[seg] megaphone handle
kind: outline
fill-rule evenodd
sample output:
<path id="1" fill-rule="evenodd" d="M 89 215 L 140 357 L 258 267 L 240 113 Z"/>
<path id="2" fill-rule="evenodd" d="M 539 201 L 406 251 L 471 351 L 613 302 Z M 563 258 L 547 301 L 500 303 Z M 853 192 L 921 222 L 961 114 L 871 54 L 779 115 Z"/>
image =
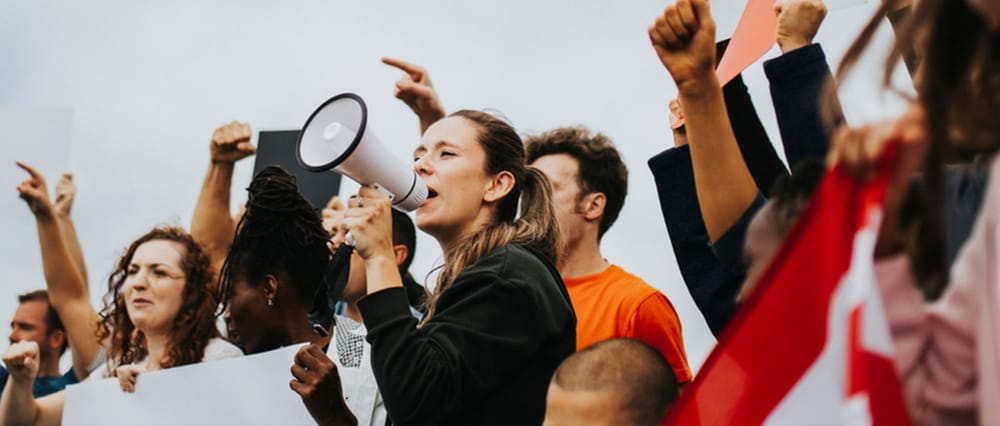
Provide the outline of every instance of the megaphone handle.
<path id="1" fill-rule="evenodd" d="M 395 196 L 394 194 L 386 189 L 381 185 L 377 183 L 375 183 L 371 185 L 373 188 L 386 195 L 390 200 L 390 201 L 394 200 Z"/>

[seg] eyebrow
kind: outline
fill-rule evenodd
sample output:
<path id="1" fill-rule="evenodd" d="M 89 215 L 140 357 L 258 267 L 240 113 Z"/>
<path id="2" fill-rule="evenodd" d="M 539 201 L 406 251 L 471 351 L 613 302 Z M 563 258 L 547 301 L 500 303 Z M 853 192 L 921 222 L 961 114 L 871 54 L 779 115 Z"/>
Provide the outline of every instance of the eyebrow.
<path id="1" fill-rule="evenodd" d="M 129 264 L 129 268 L 134 266 L 139 267 L 146 265 L 151 268 L 162 267 L 172 271 L 179 270 L 182 268 L 165 263 L 159 262 L 150 263 L 146 264 L 141 264 L 133 262 Z"/>
<path id="2" fill-rule="evenodd" d="M 20 326 L 20 328 L 31 329 L 35 328 L 35 325 L 30 323 L 18 321 L 12 321 L 10 324 L 11 328 L 13 328 L 16 326 Z"/>
<path id="3" fill-rule="evenodd" d="M 451 148 L 456 149 L 461 149 L 458 145 L 452 143 L 444 140 L 440 140 L 433 143 L 430 149 L 427 148 L 422 144 L 414 150 L 414 156 L 418 153 L 441 148 L 442 146 Z"/>

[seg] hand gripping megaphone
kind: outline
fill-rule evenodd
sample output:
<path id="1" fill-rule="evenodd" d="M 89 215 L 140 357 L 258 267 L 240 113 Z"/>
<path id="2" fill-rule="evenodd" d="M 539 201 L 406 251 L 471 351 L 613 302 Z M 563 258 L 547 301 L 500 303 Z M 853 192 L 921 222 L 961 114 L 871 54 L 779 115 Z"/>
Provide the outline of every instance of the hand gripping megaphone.
<path id="1" fill-rule="evenodd" d="M 342 93 L 327 100 L 314 111 L 304 125 L 297 141 L 296 156 L 301 166 L 312 172 L 334 171 L 363 185 L 375 185 L 390 196 L 394 208 L 403 211 L 414 211 L 426 200 L 428 190 L 425 184 L 417 175 L 413 167 L 394 156 L 367 128 L 368 120 L 367 106 L 361 97 L 352 93 Z M 334 317 L 334 306 L 345 289 L 350 272 L 350 258 L 353 251 L 353 239 L 348 232 L 344 243 L 336 251 L 314 296 L 310 317 L 314 330 L 326 336 Z"/>
<path id="2" fill-rule="evenodd" d="M 303 126 L 297 144 L 297 158 L 300 165 L 312 172 L 334 171 L 363 185 L 376 185 L 390 196 L 394 208 L 404 211 L 413 211 L 423 203 L 427 196 L 427 187 L 411 166 L 395 157 L 367 128 L 368 116 L 366 104 L 359 95 L 351 93 L 342 93 L 327 100 L 314 111 Z"/>

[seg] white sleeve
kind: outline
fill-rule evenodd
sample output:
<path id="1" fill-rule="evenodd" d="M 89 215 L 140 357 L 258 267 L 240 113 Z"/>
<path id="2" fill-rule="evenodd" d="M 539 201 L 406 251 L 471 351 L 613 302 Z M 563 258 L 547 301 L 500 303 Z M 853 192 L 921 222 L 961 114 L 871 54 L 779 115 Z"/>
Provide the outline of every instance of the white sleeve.
<path id="1" fill-rule="evenodd" d="M 243 356 L 243 352 L 236 346 L 220 338 L 212 338 L 205 348 L 202 362 L 218 360 Z"/>

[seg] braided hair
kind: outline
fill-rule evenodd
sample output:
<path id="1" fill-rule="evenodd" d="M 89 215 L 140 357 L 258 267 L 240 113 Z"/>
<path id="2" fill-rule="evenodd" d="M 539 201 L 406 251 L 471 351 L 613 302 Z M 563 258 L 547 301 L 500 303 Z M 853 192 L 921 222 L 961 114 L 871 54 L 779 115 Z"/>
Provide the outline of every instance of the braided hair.
<path id="1" fill-rule="evenodd" d="M 237 275 L 246 278 L 251 285 L 255 286 L 262 282 L 265 274 L 283 273 L 287 276 L 301 302 L 307 305 L 311 303 L 316 287 L 321 281 L 330 257 L 330 252 L 327 243 L 329 236 L 323 227 L 319 213 L 298 191 L 295 177 L 278 166 L 268 166 L 256 175 L 247 189 L 249 196 L 246 206 L 246 212 L 236 226 L 236 232 L 220 274 L 219 297 L 225 307 L 231 298 L 231 283 Z"/>

